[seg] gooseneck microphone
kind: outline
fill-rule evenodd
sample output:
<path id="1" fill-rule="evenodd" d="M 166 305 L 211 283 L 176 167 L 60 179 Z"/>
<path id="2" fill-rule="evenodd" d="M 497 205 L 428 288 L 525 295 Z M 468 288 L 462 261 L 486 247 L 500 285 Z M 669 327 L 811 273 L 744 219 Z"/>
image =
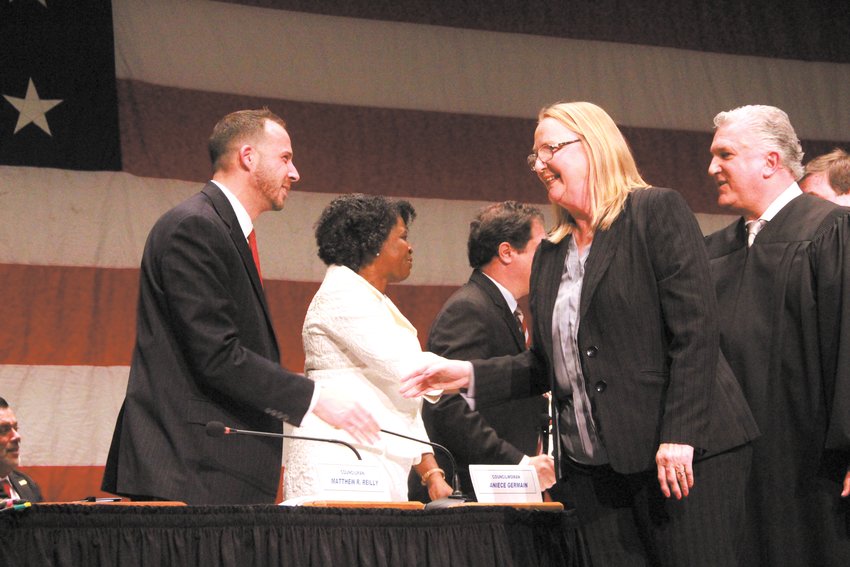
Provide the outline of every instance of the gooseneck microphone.
<path id="1" fill-rule="evenodd" d="M 551 432 L 551 425 L 552 419 L 548 411 L 540 414 L 540 429 L 539 434 L 540 434 L 542 454 L 549 454 L 549 440 Z"/>
<path id="2" fill-rule="evenodd" d="M 232 434 L 258 436 L 304 440 L 331 443 L 343 445 L 349 448 L 356 456 L 358 460 L 363 460 L 355 447 L 344 441 L 336 439 L 330 439 L 291 435 L 285 434 L 255 431 L 231 428 L 218 421 L 211 421 L 206 424 L 206 434 L 211 437 L 219 437 Z"/>
<path id="3" fill-rule="evenodd" d="M 452 453 L 444 446 L 433 442 L 415 438 L 388 430 L 381 429 L 379 431 L 395 436 L 430 446 L 441 451 L 448 457 L 452 467 L 452 473 L 451 485 L 454 491 L 450 496 L 429 502 L 424 508 L 428 509 L 446 508 L 466 501 L 467 497 L 463 495 L 460 489 L 460 485 L 457 465 Z"/>

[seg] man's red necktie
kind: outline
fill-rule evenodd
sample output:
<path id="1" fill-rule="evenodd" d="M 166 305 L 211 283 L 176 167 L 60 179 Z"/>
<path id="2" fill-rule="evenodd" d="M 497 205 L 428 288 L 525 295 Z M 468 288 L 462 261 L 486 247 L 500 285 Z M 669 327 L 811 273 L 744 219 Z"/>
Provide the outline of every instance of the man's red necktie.
<path id="1" fill-rule="evenodd" d="M 11 484 L 7 478 L 0 480 L 0 487 L 3 491 L 2 498 L 12 498 Z"/>
<path id="2" fill-rule="evenodd" d="M 248 241 L 259 277 L 262 285 L 263 278 L 261 269 L 255 232 L 252 228 L 252 230 L 248 236 Z"/>

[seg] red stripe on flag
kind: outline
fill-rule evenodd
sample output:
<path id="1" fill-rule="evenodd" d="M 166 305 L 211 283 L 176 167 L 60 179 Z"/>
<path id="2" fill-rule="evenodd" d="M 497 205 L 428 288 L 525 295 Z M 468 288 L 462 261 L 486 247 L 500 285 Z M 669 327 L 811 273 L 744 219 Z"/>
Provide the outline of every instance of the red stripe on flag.
<path id="1" fill-rule="evenodd" d="M 4 300 L 0 305 L 0 364 L 118 366 L 130 364 L 135 335 L 135 324 L 139 273 L 137 269 L 118 269 L 0 264 L 0 281 L 4 282 Z M 306 311 L 320 283 L 265 280 L 265 290 L 281 350 L 282 364 L 293 371 L 302 371 L 304 360 L 301 332 Z M 456 286 L 397 286 L 389 287 L 388 294 L 419 332 L 423 344 L 431 324 L 438 311 Z"/>
<path id="2" fill-rule="evenodd" d="M 44 502 L 69 502 L 78 501 L 90 496 L 101 497 L 115 496 L 100 490 L 100 486 L 104 468 L 103 466 L 32 466 L 30 467 L 21 467 L 22 471 L 31 476 L 41 489 Z"/>
<path id="3" fill-rule="evenodd" d="M 104 466 L 33 466 L 31 467 L 22 467 L 21 471 L 29 475 L 39 486 L 42 492 L 43 502 L 48 503 L 79 501 L 89 497 L 106 498 L 117 496 L 100 489 Z M 276 498 L 277 503 L 282 502 L 282 481 Z M 281 479 L 283 474 L 282 466 Z"/>

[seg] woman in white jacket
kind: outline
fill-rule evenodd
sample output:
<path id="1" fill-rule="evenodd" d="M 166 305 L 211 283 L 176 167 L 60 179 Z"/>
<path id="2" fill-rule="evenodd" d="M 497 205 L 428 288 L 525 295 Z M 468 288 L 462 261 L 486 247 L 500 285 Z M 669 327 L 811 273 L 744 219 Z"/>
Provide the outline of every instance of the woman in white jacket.
<path id="1" fill-rule="evenodd" d="M 400 378 L 437 356 L 421 350 L 416 330 L 385 294 L 387 284 L 404 281 L 411 273 L 413 250 L 407 239 L 409 223 L 416 217 L 410 202 L 363 194 L 350 194 L 336 198 L 326 207 L 316 225 L 316 237 L 320 258 L 329 266 L 324 279 L 309 307 L 302 330 L 306 375 L 322 386 L 346 392 L 372 414 L 382 429 L 421 439 L 428 439 L 421 417 L 422 398 L 406 399 L 399 394 Z M 407 478 L 412 465 L 420 475 L 432 500 L 448 496 L 452 491 L 429 446 L 381 433 L 380 442 L 370 446 L 360 444 L 341 430 L 333 428 L 309 414 L 294 433 L 298 435 L 341 439 L 357 447 L 365 460 L 379 464 L 385 471 L 392 500 L 407 500 Z M 286 499 L 316 495 L 320 492 L 317 464 L 324 462 L 346 462 L 354 457 L 347 448 L 331 444 L 294 440 L 289 444 L 286 455 L 285 494 Z"/>

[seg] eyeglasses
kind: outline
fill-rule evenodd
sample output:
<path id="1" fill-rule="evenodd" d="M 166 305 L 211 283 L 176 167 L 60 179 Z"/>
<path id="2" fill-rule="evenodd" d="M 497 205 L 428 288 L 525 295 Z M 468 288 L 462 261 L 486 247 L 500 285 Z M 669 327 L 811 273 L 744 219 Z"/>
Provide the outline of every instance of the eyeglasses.
<path id="1" fill-rule="evenodd" d="M 580 141 L 579 139 L 567 141 L 552 145 L 553 144 L 545 144 L 538 149 L 537 152 L 527 155 L 527 162 L 531 170 L 535 171 L 536 162 L 538 159 L 544 164 L 551 160 L 555 153 L 562 148 L 570 144 L 575 143 Z"/>

